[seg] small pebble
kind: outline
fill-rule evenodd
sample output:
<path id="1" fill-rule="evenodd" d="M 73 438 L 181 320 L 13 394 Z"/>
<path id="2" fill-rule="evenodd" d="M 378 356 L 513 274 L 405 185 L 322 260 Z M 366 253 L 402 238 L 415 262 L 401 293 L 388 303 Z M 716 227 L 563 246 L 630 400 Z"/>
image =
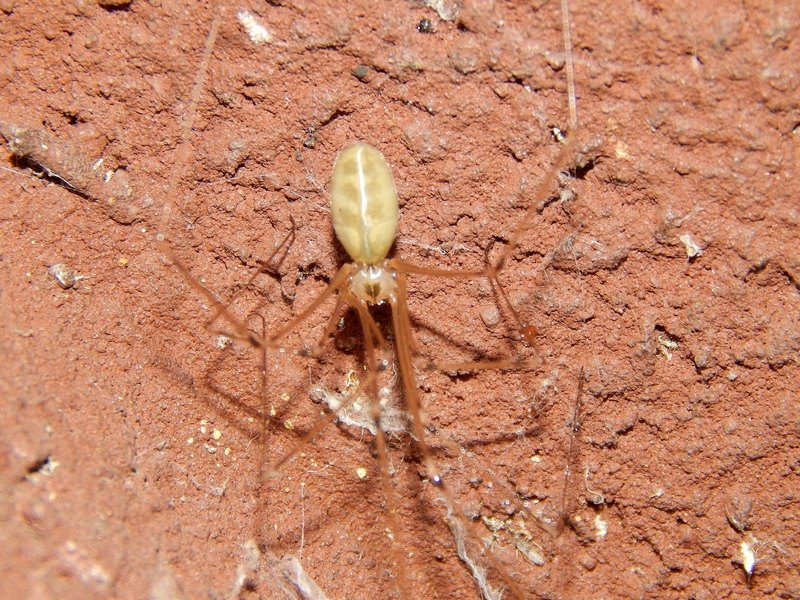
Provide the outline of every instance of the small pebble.
<path id="1" fill-rule="evenodd" d="M 491 329 L 497 325 L 501 321 L 501 316 L 497 307 L 493 305 L 490 305 L 483 308 L 480 313 L 481 318 L 486 326 Z"/>
<path id="2" fill-rule="evenodd" d="M 48 272 L 55 278 L 59 286 L 63 289 L 68 289 L 73 287 L 77 281 L 77 277 L 71 268 L 62 263 L 57 263 L 52 265 L 48 268 Z"/>

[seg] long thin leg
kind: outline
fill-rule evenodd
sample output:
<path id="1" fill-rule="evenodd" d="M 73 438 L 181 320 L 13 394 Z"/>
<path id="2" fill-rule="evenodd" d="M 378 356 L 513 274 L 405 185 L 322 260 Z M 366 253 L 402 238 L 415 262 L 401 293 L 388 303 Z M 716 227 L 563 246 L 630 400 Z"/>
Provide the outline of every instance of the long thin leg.
<path id="1" fill-rule="evenodd" d="M 335 420 L 340 412 L 345 411 L 361 396 L 360 390 L 373 384 L 375 380 L 375 374 L 370 373 L 366 379 L 362 381 L 339 408 L 337 411 L 332 411 L 317 420 L 312 427 L 290 450 L 269 466 L 266 470 L 267 475 L 275 473 L 287 462 L 299 452 L 302 448 L 306 446 L 330 424 Z"/>
<path id="2" fill-rule="evenodd" d="M 174 210 L 174 202 L 180 178 L 183 172 L 188 152 L 189 141 L 199 101 L 205 81 L 210 60 L 224 13 L 224 9 L 220 9 L 214 18 L 207 36 L 200 65 L 192 91 L 186 115 L 182 123 L 180 137 L 164 203 L 159 228 L 156 234 L 156 242 L 160 251 L 178 270 L 192 287 L 208 300 L 214 308 L 217 315 L 223 317 L 231 323 L 240 339 L 258 348 L 262 345 L 262 340 L 248 331 L 246 326 L 232 315 L 225 304 L 214 294 L 199 282 L 176 256 L 167 240 L 166 229 Z"/>
<path id="3" fill-rule="evenodd" d="M 162 251 L 170 260 L 192 287 L 208 300 L 214 309 L 215 315 L 212 320 L 222 317 L 235 329 L 238 339 L 245 341 L 256 347 L 260 347 L 264 345 L 276 346 L 277 342 L 310 316 L 329 296 L 343 288 L 353 268 L 351 264 L 346 264 L 341 267 L 328 287 L 308 306 L 297 316 L 281 329 L 267 339 L 262 339 L 250 332 L 243 322 L 238 319 L 230 312 L 228 304 L 219 299 L 217 295 L 210 291 L 193 276 L 186 267 L 176 256 L 166 241 L 162 241 L 161 246 Z M 257 272 L 250 281 L 258 274 Z"/>
<path id="4" fill-rule="evenodd" d="M 557 181 L 558 174 L 567 168 L 574 154 L 577 139 L 576 132 L 578 125 L 574 70 L 570 29 L 569 6 L 568 0 L 561 0 L 562 31 L 565 54 L 569 116 L 566 140 L 555 162 L 551 167 L 536 189 L 533 196 L 536 201 L 532 202 L 495 263 L 495 270 L 501 271 L 505 262 L 518 246 L 521 239 L 527 230 L 535 214 L 540 211 L 546 199 L 548 192 L 553 188 Z"/>
<path id="5" fill-rule="evenodd" d="M 563 489 L 562 496 L 561 517 L 559 520 L 559 528 L 563 527 L 569 514 L 569 506 L 568 495 L 572 480 L 572 466 L 576 457 L 576 439 L 581 426 L 581 405 L 584 380 L 585 380 L 583 366 L 579 372 L 575 403 L 571 417 L 569 447 L 568 447 Z"/>
<path id="6" fill-rule="evenodd" d="M 340 292 L 344 287 L 354 267 L 352 264 L 348 263 L 341 266 L 334 278 L 325 290 L 298 315 L 289 321 L 284 327 L 280 329 L 268 339 L 269 344 L 275 346 L 284 337 L 317 310 L 321 304 L 327 300 L 333 293 Z"/>
<path id="7" fill-rule="evenodd" d="M 336 303 L 332 311 L 325 329 L 314 346 L 311 351 L 311 356 L 318 357 L 321 355 L 324 345 L 327 340 L 333 333 L 336 328 L 339 316 L 342 312 L 342 308 L 345 304 L 345 295 L 340 291 L 337 295 Z"/>
<path id="8" fill-rule="evenodd" d="M 270 413 L 267 409 L 268 399 L 268 347 L 262 344 L 261 349 L 261 387 L 260 391 L 263 404 L 262 407 L 262 419 L 260 436 L 262 444 L 266 444 L 270 420 Z M 259 466 L 259 478 L 256 485 L 260 485 L 262 476 L 265 472 L 266 468 L 266 453 L 262 451 Z M 267 329 L 266 319 L 260 314 L 255 315 L 261 322 L 261 331 L 262 339 L 266 339 Z"/>
<path id="9" fill-rule="evenodd" d="M 424 464 L 430 480 L 453 514 L 452 518 L 456 518 L 471 535 L 474 540 L 481 539 L 445 484 L 438 466 L 435 461 L 433 453 L 426 440 L 419 394 L 411 356 L 411 323 L 407 308 L 407 283 L 405 274 L 400 273 L 397 279 L 398 289 L 396 297 L 392 301 L 392 320 L 396 340 L 395 345 L 407 409 L 410 415 L 413 434 L 420 450 Z M 514 596 L 521 599 L 526 597 L 504 569 L 498 566 L 490 554 L 487 554 L 488 559 L 501 576 Z"/>
<path id="10" fill-rule="evenodd" d="M 368 372 L 368 376 L 349 394 L 347 399 L 336 411 L 332 411 L 317 421 L 314 425 L 294 446 L 267 469 L 268 474 L 276 472 L 281 466 L 287 462 L 318 435 L 344 411 L 362 395 L 362 390 L 366 389 L 371 398 L 377 398 L 377 368 Z M 368 311 L 362 307 L 359 301 L 345 290 L 341 290 L 339 294 L 334 312 L 329 322 L 335 323 L 336 316 L 343 305 L 353 306 L 358 312 L 365 338 L 365 345 L 374 347 L 373 339 L 382 347 L 386 345 L 386 341 Z M 320 345 L 328 335 L 323 334 Z M 278 336 L 274 336 L 269 340 L 275 340 Z M 269 345 L 264 345 L 265 352 Z M 325 327 L 327 334 L 329 328 Z M 371 395 L 374 390 L 375 396 Z M 380 425 L 376 420 L 376 425 Z"/>
<path id="11" fill-rule="evenodd" d="M 571 39 L 568 0 L 562 0 L 561 4 L 563 40 L 564 44 L 568 102 L 568 128 L 565 142 L 554 163 L 540 182 L 533 195 L 534 198 L 493 265 L 487 261 L 485 270 L 480 271 L 437 269 L 418 266 L 396 258 L 391 260 L 392 267 L 398 271 L 409 274 L 437 277 L 462 278 L 486 277 L 495 289 L 502 303 L 511 313 L 517 323 L 520 333 L 527 344 L 531 345 L 538 332 L 535 326 L 524 323 L 506 295 L 498 276 L 509 257 L 518 246 L 523 236 L 527 232 L 536 213 L 540 212 L 549 192 L 556 184 L 559 173 L 567 168 L 574 155 L 576 143 L 576 133 L 578 125 L 574 70 Z"/>
<path id="12" fill-rule="evenodd" d="M 522 318 L 509 299 L 499 278 L 499 267 L 491 263 L 489 256 L 492 244 L 487 247 L 485 254 L 485 269 L 480 271 L 439 269 L 419 266 L 397 258 L 390 259 L 389 263 L 392 269 L 407 274 L 412 274 L 432 277 L 453 278 L 480 278 L 485 277 L 489 282 L 499 308 L 503 306 L 512 316 L 517 326 L 519 332 L 526 344 L 530 346 L 534 345 L 535 338 L 538 334 L 538 329 L 533 325 L 523 322 Z"/>
<path id="13" fill-rule="evenodd" d="M 215 313 L 218 317 L 224 317 L 235 330 L 237 339 L 244 341 L 255 347 L 260 347 L 264 345 L 264 340 L 250 332 L 244 323 L 238 319 L 230 312 L 228 304 L 224 302 L 215 294 L 198 281 L 189 271 L 185 265 L 178 259 L 166 241 L 160 242 L 160 250 L 183 276 L 187 283 L 204 297 L 214 309 Z"/>
<path id="14" fill-rule="evenodd" d="M 500 299 L 515 320 L 520 334 L 527 346 L 535 346 L 534 339 L 538 333 L 538 329 L 533 325 L 524 323 L 519 313 L 510 302 L 498 277 L 495 267 L 488 261 L 488 248 L 485 263 L 487 268 L 482 271 L 459 271 L 427 268 L 415 265 L 399 259 L 390 259 L 389 264 L 392 269 L 404 274 L 412 274 L 435 277 L 454 278 L 477 278 L 486 277 L 494 293 L 496 299 Z M 458 363 L 436 366 L 441 370 L 464 370 L 468 371 L 494 369 L 533 368 L 537 367 L 542 363 L 541 359 L 538 355 L 535 361 L 515 361 L 511 359 L 504 359 Z M 412 353 L 416 352 L 416 346 L 413 340 L 408 340 L 411 344 Z"/>
<path id="15" fill-rule="evenodd" d="M 411 598 L 405 557 L 399 552 L 398 548 L 405 547 L 403 532 L 400 525 L 397 513 L 397 502 L 389 471 L 388 453 L 385 433 L 381 422 L 382 410 L 379 399 L 377 381 L 377 364 L 375 350 L 375 344 L 372 331 L 378 328 L 364 303 L 357 302 L 353 305 L 356 310 L 361 323 L 366 349 L 367 366 L 370 377 L 368 388 L 372 416 L 376 431 L 376 443 L 381 480 L 383 485 L 389 519 L 389 526 L 393 534 L 392 552 L 398 573 L 398 579 L 401 595 L 405 598 Z"/>
<path id="16" fill-rule="evenodd" d="M 185 265 L 176 256 L 165 240 L 161 249 L 173 265 L 184 277 L 187 282 L 197 291 L 208 300 L 214 309 L 213 315 L 206 321 L 205 327 L 213 333 L 221 333 L 227 336 L 250 344 L 255 347 L 260 347 L 264 345 L 264 338 L 259 338 L 249 331 L 245 324 L 230 312 L 229 307 L 240 292 L 235 293 L 228 301 L 223 301 L 201 283 L 190 273 Z M 292 229 L 268 258 L 265 264 L 269 264 L 294 238 L 294 221 L 292 221 Z M 222 316 L 235 330 L 235 335 L 212 326 Z M 250 278 L 242 289 L 249 287 L 257 276 L 265 270 L 259 269 Z"/>
<path id="17" fill-rule="evenodd" d="M 432 269 L 415 265 L 399 259 L 390 259 L 389 264 L 392 269 L 403 274 L 412 274 L 435 277 L 470 278 L 486 277 L 499 298 L 503 300 L 505 305 L 515 319 L 521 334 L 527 345 L 532 346 L 537 332 L 536 327 L 523 322 L 519 314 L 513 307 L 497 277 L 496 269 L 489 262 L 487 249 L 486 270 L 482 271 L 456 271 L 437 269 Z M 471 371 L 497 369 L 525 369 L 536 368 L 542 364 L 542 358 L 537 354 L 536 358 L 520 361 L 512 359 L 503 359 L 446 363 L 436 363 L 432 366 L 438 370 L 449 371 Z M 408 343 L 412 353 L 416 351 L 416 346 L 412 337 L 408 337 Z"/>
<path id="18" fill-rule="evenodd" d="M 561 5 L 562 27 L 563 40 L 565 51 L 565 63 L 567 79 L 567 85 L 569 116 L 569 126 L 568 135 L 574 132 L 578 129 L 577 107 L 574 72 L 574 64 L 572 50 L 569 9 L 569 0 L 562 0 Z"/>
<path id="19" fill-rule="evenodd" d="M 433 277 L 458 278 L 477 278 L 486 276 L 486 271 L 482 270 L 470 271 L 439 269 L 424 267 L 410 263 L 398 258 L 394 258 L 389 261 L 392 269 L 408 274 L 414 274 Z"/>
<path id="20" fill-rule="evenodd" d="M 243 290 L 248 289 L 260 274 L 266 273 L 277 277 L 277 270 L 287 255 L 289 248 L 294 243 L 296 226 L 293 217 L 290 216 L 291 224 L 291 228 L 289 232 L 269 256 L 266 261 L 261 262 L 261 265 L 253 274 L 244 285 L 231 296 L 225 303 L 226 306 L 230 306 Z M 224 314 L 217 309 L 209 319 L 205 323 L 206 328 L 215 333 L 226 333 L 211 326 Z M 273 260 L 279 255 L 281 256 L 274 266 L 272 264 Z"/>
<path id="21" fill-rule="evenodd" d="M 323 333 L 320 337 L 318 342 L 312 350 L 312 356 L 320 356 L 325 342 L 332 334 L 337 325 L 339 316 L 343 305 L 354 306 L 359 302 L 353 295 L 346 292 L 346 290 L 341 290 L 338 295 L 336 303 Z M 374 320 L 373 319 L 368 320 L 369 332 L 373 337 L 378 345 L 384 349 L 387 345 L 386 340 Z"/>
<path id="22" fill-rule="evenodd" d="M 162 211 L 161 223 L 156 234 L 156 239 L 162 251 L 167 250 L 165 254 L 171 258 L 173 254 L 166 242 L 166 227 L 171 218 L 174 207 L 174 200 L 187 157 L 189 140 L 202 90 L 204 85 L 209 63 L 224 12 L 222 7 L 213 20 L 206 41 L 201 62 L 192 92 L 186 116 L 181 127 L 180 139 L 171 176 L 169 180 L 167 195 Z"/>

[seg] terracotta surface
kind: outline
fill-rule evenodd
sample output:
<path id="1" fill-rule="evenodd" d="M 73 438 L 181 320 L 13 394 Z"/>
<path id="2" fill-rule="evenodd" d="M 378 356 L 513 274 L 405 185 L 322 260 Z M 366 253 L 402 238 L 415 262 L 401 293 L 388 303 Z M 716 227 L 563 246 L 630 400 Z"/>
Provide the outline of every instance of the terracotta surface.
<path id="1" fill-rule="evenodd" d="M 327 193 L 333 160 L 344 144 L 360 138 L 380 148 L 392 166 L 402 203 L 396 254 L 419 265 L 478 270 L 488 243 L 498 251 L 535 199 L 534 190 L 561 151 L 553 128 L 568 125 L 558 3 L 464 2 L 454 23 L 416 2 L 227 2 L 193 126 L 186 167 L 175 174 L 177 144 L 216 3 L 154 1 L 44 3 L 2 0 L 0 7 L 0 122 L 45 136 L 59 161 L 50 178 L 6 148 L 0 179 L 0 395 L 0 583 L 7 598 L 291 598 L 280 560 L 291 555 L 330 598 L 398 598 L 396 560 L 405 555 L 413 598 L 478 598 L 477 584 L 457 552 L 444 504 L 428 481 L 413 440 L 401 432 L 390 439 L 392 480 L 403 536 L 392 546 L 372 435 L 354 425 L 332 425 L 263 482 L 258 470 L 285 455 L 325 411 L 314 397 L 344 388 L 348 370 L 363 377 L 363 350 L 357 320 L 350 313 L 318 362 L 296 355 L 315 342 L 333 307 L 330 301 L 286 342 L 286 353 L 270 355 L 267 394 L 261 393 L 260 354 L 245 344 L 227 342 L 203 326 L 213 312 L 159 250 L 155 242 L 172 177 L 178 187 L 166 228 L 171 249 L 210 288 L 226 299 L 246 282 L 296 220 L 296 238 L 275 276 L 259 276 L 230 309 L 259 332 L 259 313 L 272 331 L 319 294 L 346 257 L 332 236 Z M 491 587 L 505 586 L 496 566 L 530 598 L 800 598 L 799 228 L 800 16 L 796 2 L 706 2 L 693 8 L 664 3 L 576 3 L 571 13 L 582 147 L 600 143 L 600 152 L 551 192 L 501 276 L 513 303 L 537 329 L 542 366 L 530 372 L 431 373 L 419 366 L 418 381 L 445 483 L 482 538 L 492 541 Z M 409 301 L 420 351 L 440 362 L 485 356 L 530 356 L 482 281 L 416 277 Z M 245 7 L 273 34 L 269 43 L 253 44 L 235 17 Z M 64 290 L 50 271 L 62 263 L 79 276 Z M 743 545 L 755 554 L 750 578 L 744 569 Z M 109 184 L 100 175 L 120 168 Z"/>

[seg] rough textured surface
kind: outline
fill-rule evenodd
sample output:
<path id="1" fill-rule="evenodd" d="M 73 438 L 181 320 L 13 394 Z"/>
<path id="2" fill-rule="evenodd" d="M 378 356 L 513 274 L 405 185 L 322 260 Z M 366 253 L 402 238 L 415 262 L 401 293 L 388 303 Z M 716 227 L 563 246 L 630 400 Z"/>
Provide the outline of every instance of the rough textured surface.
<path id="1" fill-rule="evenodd" d="M 799 14 L 796 2 L 716 2 L 693 8 L 653 2 L 600 6 L 575 0 L 572 15 L 582 142 L 602 139 L 601 156 L 564 184 L 533 222 L 502 276 L 512 301 L 538 329 L 543 366 L 534 372 L 420 373 L 419 382 L 449 487 L 484 538 L 495 528 L 495 559 L 528 595 L 550 598 L 800 598 L 800 411 L 798 401 L 800 329 Z M 52 4 L 0 1 L 0 122 L 39 130 L 129 177 L 132 226 L 115 223 L 100 204 L 42 176 L 5 151 L 0 200 L 0 575 L 5 595 L 18 598 L 176 598 L 281 597 L 281 566 L 298 565 L 332 598 L 398 597 L 383 492 L 368 433 L 351 426 L 330 426 L 274 476 L 259 484 L 259 466 L 282 457 L 320 416 L 320 384 L 339 391 L 363 357 L 356 320 L 350 315 L 319 362 L 292 353 L 314 343 L 332 308 L 329 304 L 287 341 L 287 353 L 270 357 L 270 382 L 262 394 L 258 352 L 243 344 L 223 343 L 202 324 L 212 313 L 154 244 L 188 101 L 215 3 L 74 1 Z M 465 1 L 454 23 L 415 2 L 287 2 L 247 3 L 272 35 L 269 43 L 253 44 L 235 17 L 241 5 L 226 4 L 168 229 L 170 244 L 195 275 L 225 298 L 240 288 L 296 220 L 296 238 L 276 277 L 263 276 L 237 297 L 232 310 L 254 328 L 278 326 L 314 298 L 346 257 L 332 237 L 327 196 L 331 165 L 339 149 L 359 138 L 381 148 L 393 168 L 402 205 L 397 254 L 420 265 L 479 269 L 487 243 L 507 240 L 560 149 L 551 128 L 567 126 L 559 9 L 553 1 L 535 10 L 520 3 Z M 478 598 L 411 440 L 399 434 L 391 440 L 393 478 L 414 598 Z M 516 354 L 520 348 L 483 282 L 414 278 L 409 302 L 421 351 L 441 361 L 478 352 Z M 752 577 L 742 568 L 742 542 L 756 553 Z M 62 289 L 51 266 L 72 269 L 72 285 Z M 543 565 L 532 565 L 519 549 L 521 541 L 541 554 Z M 260 435 L 263 415 L 271 415 L 268 436 Z M 580 368 L 587 379 L 576 405 Z M 581 427 L 571 436 L 575 406 Z"/>

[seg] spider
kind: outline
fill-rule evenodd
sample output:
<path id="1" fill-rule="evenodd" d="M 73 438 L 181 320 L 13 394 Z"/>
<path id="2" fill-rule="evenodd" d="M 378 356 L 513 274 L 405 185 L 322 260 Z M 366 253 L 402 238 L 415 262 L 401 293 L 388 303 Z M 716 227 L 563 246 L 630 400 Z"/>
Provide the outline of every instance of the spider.
<path id="1" fill-rule="evenodd" d="M 562 13 L 569 101 L 569 124 L 558 156 L 536 189 L 534 196 L 539 201 L 531 203 L 496 259 L 490 259 L 491 244 L 487 247 L 483 268 L 475 270 L 448 270 L 416 265 L 396 256 L 388 257 L 397 235 L 399 209 L 398 196 L 390 167 L 380 151 L 365 142 L 353 143 L 340 152 L 334 164 L 330 188 L 333 227 L 337 238 L 351 259 L 340 267 L 327 287 L 296 316 L 276 331 L 256 333 L 230 311 L 229 303 L 221 300 L 195 277 L 173 251 L 164 232 L 177 186 L 177 175 L 171 180 L 158 239 L 161 250 L 189 284 L 211 304 L 213 312 L 209 325 L 221 317 L 235 330 L 234 336 L 264 352 L 264 389 L 270 384 L 266 353 L 280 348 L 285 339 L 335 295 L 335 304 L 322 334 L 309 354 L 317 357 L 323 353 L 326 340 L 334 334 L 341 314 L 347 307 L 356 314 L 363 333 L 363 346 L 367 375 L 358 385 L 358 391 L 369 399 L 369 415 L 374 424 L 376 453 L 388 515 L 388 526 L 395 543 L 393 550 L 401 596 L 412 597 L 411 586 L 404 559 L 395 547 L 402 546 L 403 535 L 397 514 L 397 503 L 390 475 L 386 427 L 378 390 L 380 372 L 378 355 L 393 345 L 410 433 L 418 447 L 427 476 L 462 531 L 461 536 L 472 535 L 469 522 L 449 488 L 428 441 L 429 431 L 423 409 L 414 362 L 417 346 L 408 307 L 409 276 L 468 279 L 483 278 L 488 281 L 500 310 L 512 317 L 520 339 L 528 346 L 535 346 L 536 327 L 524 321 L 504 290 L 500 276 L 509 257 L 517 247 L 544 199 L 557 182 L 559 173 L 568 168 L 576 150 L 577 118 L 567 3 L 563 0 Z M 183 131 L 183 138 L 176 161 L 175 173 L 182 169 L 191 125 L 220 21 L 219 15 L 212 24 Z M 448 371 L 470 371 L 494 369 L 528 369 L 538 367 L 541 361 L 537 352 L 532 359 L 518 360 L 508 358 L 430 365 Z M 337 417 L 337 412 L 331 411 L 311 428 L 294 447 L 265 469 L 268 474 L 276 472 Z M 371 307 L 389 305 L 391 316 L 392 345 L 373 315 Z M 502 567 L 494 567 L 515 597 L 524 598 L 524 593 Z M 294 238 L 294 225 L 292 229 L 267 262 L 287 251 Z M 353 402 L 360 394 L 352 393 L 347 402 Z M 489 552 L 486 560 L 494 562 Z"/>

